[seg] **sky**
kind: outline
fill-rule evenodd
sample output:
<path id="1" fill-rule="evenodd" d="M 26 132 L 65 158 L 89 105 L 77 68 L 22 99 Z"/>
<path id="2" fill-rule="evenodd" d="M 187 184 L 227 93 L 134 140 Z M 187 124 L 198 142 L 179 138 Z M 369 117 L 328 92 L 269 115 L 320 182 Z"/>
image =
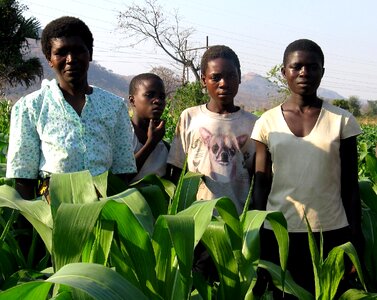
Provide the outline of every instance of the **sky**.
<path id="1" fill-rule="evenodd" d="M 223 44 L 232 48 L 240 58 L 242 74 L 253 72 L 263 76 L 274 66 L 281 63 L 284 50 L 289 43 L 297 39 L 304 38 L 311 39 L 320 45 L 325 55 L 325 73 L 321 87 L 335 91 L 344 97 L 356 96 L 363 100 L 377 100 L 377 1 L 373 0 L 244 0 L 225 1 L 221 0 L 156 0 L 167 18 L 173 22 L 175 12 L 180 16 L 180 28 L 194 28 L 189 47 L 205 47 L 207 36 L 209 45 Z M 150 41 L 132 46 L 134 41 L 127 39 L 118 28 L 118 14 L 134 3 L 143 5 L 143 0 L 130 1 L 126 0 L 19 0 L 19 4 L 25 4 L 29 9 L 23 14 L 27 17 L 32 16 L 38 19 L 43 27 L 55 18 L 66 15 L 75 16 L 83 20 L 90 28 L 94 37 L 94 51 L 93 60 L 115 73 L 122 75 L 133 75 L 150 71 L 153 67 L 164 66 L 175 70 L 177 66 L 172 60 Z"/>

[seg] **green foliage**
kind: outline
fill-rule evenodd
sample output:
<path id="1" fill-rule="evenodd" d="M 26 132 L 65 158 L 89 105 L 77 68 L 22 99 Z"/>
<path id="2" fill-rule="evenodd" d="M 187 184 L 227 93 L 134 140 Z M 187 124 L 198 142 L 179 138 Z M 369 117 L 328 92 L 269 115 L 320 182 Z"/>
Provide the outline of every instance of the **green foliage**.
<path id="1" fill-rule="evenodd" d="M 0 21 L 1 25 L 0 30 L 0 88 L 7 84 L 13 85 L 18 84 L 23 84 L 28 87 L 38 78 L 43 77 L 43 68 L 38 58 L 25 58 L 25 55 L 29 53 L 29 43 L 28 39 L 39 39 L 40 24 L 33 16 L 27 19 L 21 14 L 28 8 L 24 5 L 20 5 L 17 0 L 1 0 L 0 5 Z"/>
<path id="2" fill-rule="evenodd" d="M 375 220 L 377 219 L 377 160 L 376 156 L 369 153 L 367 153 L 365 157 L 364 174 L 366 174 L 370 177 L 365 177 L 364 179 L 359 181 L 360 196 L 363 204 L 362 211 L 362 229 L 365 242 L 364 261 L 366 273 L 366 282 L 369 290 L 377 293 L 377 225 Z"/>
<path id="3" fill-rule="evenodd" d="M 183 110 L 190 107 L 206 103 L 209 101 L 208 95 L 204 93 L 200 82 L 199 81 L 188 83 L 178 88 L 172 98 L 167 99 L 167 103 L 166 108 L 162 117 L 166 122 L 166 128 L 165 139 L 170 142 L 171 142 L 175 132 L 176 125 Z"/>
<path id="4" fill-rule="evenodd" d="M 266 75 L 268 80 L 273 83 L 279 87 L 279 93 L 284 94 L 282 95 L 286 97 L 290 94 L 290 91 L 286 80 L 283 76 L 281 72 L 281 70 L 283 66 L 283 64 L 279 64 L 274 66 L 267 72 L 267 74 Z"/>
<path id="5" fill-rule="evenodd" d="M 0 132 L 4 134 L 9 134 L 10 122 L 10 118 L 11 108 L 12 106 L 10 101 L 6 99 L 2 98 L 4 99 L 0 99 Z"/>
<path id="6" fill-rule="evenodd" d="M 371 173 L 373 170 L 373 168 L 367 166 L 367 160 L 373 161 L 373 156 L 374 158 L 376 154 L 377 140 L 377 125 L 361 125 L 362 130 L 362 134 L 357 137 L 359 160 L 358 158 L 359 179 L 371 178 L 373 177 Z"/>
<path id="7" fill-rule="evenodd" d="M 377 114 L 377 100 L 371 101 L 373 100 L 369 100 L 367 101 L 368 105 L 368 106 L 366 114 L 369 116 L 376 116 Z"/>
<path id="8" fill-rule="evenodd" d="M 359 117 L 361 114 L 361 110 L 360 112 L 361 107 L 360 100 L 355 96 L 350 96 L 348 100 L 349 106 L 349 110 L 355 117 Z"/>
<path id="9" fill-rule="evenodd" d="M 359 99 L 355 96 L 351 96 L 348 100 L 346 99 L 336 99 L 332 100 L 332 104 L 341 108 L 347 110 L 352 113 L 355 117 L 357 117 L 361 116 L 361 110 L 360 112 L 361 106 Z"/>
<path id="10" fill-rule="evenodd" d="M 11 105 L 10 101 L 9 101 L 5 99 L 0 99 L 0 164 L 4 164 L 6 161 L 6 157 L 8 146 L 9 133 L 10 123 L 10 119 Z M 5 165 L 4 168 L 0 168 L 0 180 L 4 175 L 5 177 Z"/>
<path id="11" fill-rule="evenodd" d="M 132 188 L 113 196 L 108 197 L 104 194 L 100 202 L 93 187 L 94 183 L 98 191 L 106 191 L 106 180 L 101 176 L 93 181 L 88 171 L 69 174 L 53 174 L 50 183 L 51 206 L 41 199 L 33 201 L 22 200 L 13 188 L 6 186 L 0 186 L 0 207 L 7 207 L 20 212 L 31 222 L 43 239 L 51 255 L 54 269 L 42 276 L 48 279 L 35 281 L 31 277 L 28 283 L 21 283 L 16 286 L 17 281 L 10 281 L 9 272 L 0 281 L 0 286 L 7 286 L 6 290 L 0 293 L 0 299 L 11 298 L 15 295 L 21 295 L 25 299 L 45 299 L 49 297 L 80 298 L 85 299 L 87 293 L 95 299 L 121 299 L 117 286 L 121 285 L 128 290 L 121 293 L 129 299 L 188 299 L 192 290 L 193 279 L 191 270 L 195 245 L 202 239 L 213 256 L 221 279 L 218 284 L 219 298 L 225 299 L 238 294 L 241 298 L 252 294 L 252 288 L 256 280 L 256 269 L 259 263 L 259 251 L 255 251 L 259 245 L 259 229 L 265 219 L 271 222 L 280 246 L 284 248 L 281 252 L 282 269 L 276 266 L 266 266 L 270 270 L 278 268 L 277 280 L 283 286 L 287 256 L 288 242 L 285 219 L 281 213 L 252 211 L 247 212 L 241 223 L 233 202 L 227 198 L 192 202 L 190 192 L 194 185 L 198 186 L 198 178 L 189 173 L 182 175 L 179 191 L 182 195 L 173 197 L 172 201 L 185 202 L 172 204 L 171 215 L 161 214 L 156 218 L 142 194 L 148 195 L 143 191 L 151 186 L 145 182 L 138 182 L 137 188 Z M 292 281 L 289 277 L 286 281 L 286 291 L 297 294 Z M 215 289 L 202 280 L 197 278 L 206 291 L 213 295 Z M 5 259 L 12 263 L 10 253 L 6 256 L 1 256 L 0 263 Z M 51 295 L 51 283 L 65 284 L 54 289 Z M 153 201 L 167 201 L 164 196 L 160 199 L 156 193 Z M 216 208 L 219 216 L 214 218 L 213 213 Z M 10 244 L 6 238 L 4 245 Z M 149 177 L 148 182 L 154 181 Z"/>
<path id="12" fill-rule="evenodd" d="M 349 102 L 347 100 L 343 99 L 334 99 L 332 102 L 332 104 L 336 106 L 349 111 L 350 107 L 349 106 Z"/>

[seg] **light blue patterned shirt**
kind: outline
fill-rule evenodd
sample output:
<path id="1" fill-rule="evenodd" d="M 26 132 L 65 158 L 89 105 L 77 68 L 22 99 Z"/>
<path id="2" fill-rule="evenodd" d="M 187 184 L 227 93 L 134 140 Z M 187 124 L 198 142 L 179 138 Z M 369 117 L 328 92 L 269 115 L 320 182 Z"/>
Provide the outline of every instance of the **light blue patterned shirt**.
<path id="1" fill-rule="evenodd" d="M 43 80 L 41 89 L 22 98 L 16 103 L 12 109 L 10 135 L 7 163 L 7 178 L 21 178 L 36 179 L 38 175 L 44 177 L 52 173 L 64 173 L 89 170 L 92 175 L 98 175 L 108 170 L 115 174 L 130 173 L 135 173 L 137 169 L 135 164 L 132 141 L 132 131 L 126 102 L 122 98 L 94 86 L 92 94 L 86 96 L 86 102 L 80 117 L 73 108 L 64 98 L 62 93 L 55 80 Z"/>

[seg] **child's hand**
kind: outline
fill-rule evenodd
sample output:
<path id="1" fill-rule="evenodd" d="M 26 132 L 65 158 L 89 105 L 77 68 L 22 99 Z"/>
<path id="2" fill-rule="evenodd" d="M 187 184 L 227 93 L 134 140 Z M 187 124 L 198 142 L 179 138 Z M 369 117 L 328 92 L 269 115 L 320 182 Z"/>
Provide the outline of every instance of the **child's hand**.
<path id="1" fill-rule="evenodd" d="M 148 131 L 147 136 L 147 143 L 148 141 L 153 144 L 157 144 L 160 140 L 161 141 L 165 134 L 165 121 L 163 120 L 153 120 L 151 119 L 149 123 Z"/>

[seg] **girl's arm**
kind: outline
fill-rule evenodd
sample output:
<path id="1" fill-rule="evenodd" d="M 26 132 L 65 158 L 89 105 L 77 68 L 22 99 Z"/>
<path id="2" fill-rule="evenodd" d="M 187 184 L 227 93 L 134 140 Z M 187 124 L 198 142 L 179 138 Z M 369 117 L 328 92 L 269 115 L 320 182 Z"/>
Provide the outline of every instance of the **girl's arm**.
<path id="1" fill-rule="evenodd" d="M 271 165 L 271 159 L 266 145 L 260 142 L 256 141 L 255 169 L 254 181 L 253 194 L 253 199 L 252 208 L 260 210 L 266 210 L 267 201 L 268 197 L 271 187 L 272 180 Z"/>
<path id="2" fill-rule="evenodd" d="M 341 171 L 341 196 L 351 230 L 354 246 L 357 248 L 363 247 L 361 227 L 361 205 L 358 182 L 358 157 L 356 136 L 341 140 L 340 145 Z"/>

